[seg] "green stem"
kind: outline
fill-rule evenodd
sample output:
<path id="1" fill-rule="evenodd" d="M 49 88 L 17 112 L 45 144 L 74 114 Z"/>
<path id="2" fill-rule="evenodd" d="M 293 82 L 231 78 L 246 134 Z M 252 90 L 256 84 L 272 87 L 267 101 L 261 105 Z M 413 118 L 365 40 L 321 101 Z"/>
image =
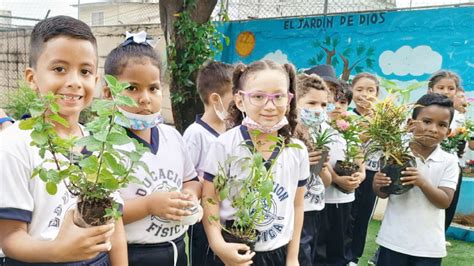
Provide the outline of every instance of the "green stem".
<path id="1" fill-rule="evenodd" d="M 101 149 L 99 153 L 99 164 L 98 169 L 96 174 L 96 178 L 94 184 L 94 186 L 97 186 L 98 180 L 99 180 L 100 172 L 103 162 L 103 156 L 102 156 L 105 150 L 106 142 L 105 140 L 102 144 Z M 106 136 L 106 141 L 110 134 L 113 127 L 115 123 L 115 113 L 117 105 L 115 104 L 114 104 L 112 112 L 112 115 L 110 119 L 110 122 L 107 135 Z"/>

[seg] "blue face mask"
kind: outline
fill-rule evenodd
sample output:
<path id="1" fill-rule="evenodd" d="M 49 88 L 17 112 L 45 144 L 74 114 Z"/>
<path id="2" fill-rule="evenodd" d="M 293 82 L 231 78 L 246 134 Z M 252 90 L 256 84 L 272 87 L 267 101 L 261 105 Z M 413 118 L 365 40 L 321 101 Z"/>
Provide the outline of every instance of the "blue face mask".
<path id="1" fill-rule="evenodd" d="M 121 108 L 118 108 L 121 113 L 123 114 L 127 121 L 123 121 L 121 117 L 117 116 L 115 118 L 115 123 L 116 123 L 124 127 L 136 130 L 143 130 L 151 128 L 163 123 L 163 118 L 160 112 L 157 112 L 153 114 L 148 115 L 144 115 L 132 113 L 126 111 Z"/>
<path id="2" fill-rule="evenodd" d="M 327 115 L 326 111 L 321 108 L 310 109 L 306 108 L 300 108 L 300 112 L 299 117 L 301 123 L 306 126 L 312 128 L 319 128 L 322 123 L 326 121 L 327 121 Z"/>

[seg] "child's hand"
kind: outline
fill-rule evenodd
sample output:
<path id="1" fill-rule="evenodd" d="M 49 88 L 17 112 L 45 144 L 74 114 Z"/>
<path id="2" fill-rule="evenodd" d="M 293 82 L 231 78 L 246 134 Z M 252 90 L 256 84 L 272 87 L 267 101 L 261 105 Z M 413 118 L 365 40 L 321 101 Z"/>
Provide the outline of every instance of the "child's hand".
<path id="1" fill-rule="evenodd" d="M 66 212 L 63 223 L 55 240 L 54 239 L 56 249 L 52 251 L 54 254 L 55 260 L 59 262 L 65 262 L 86 260 L 94 258 L 100 253 L 110 251 L 112 247 L 111 244 L 110 239 L 114 232 L 114 224 L 109 224 L 100 226 L 96 226 L 88 228 L 81 228 L 74 224 L 73 219 L 74 209 Z"/>
<path id="2" fill-rule="evenodd" d="M 391 180 L 390 178 L 386 176 L 386 174 L 381 172 L 377 172 L 374 176 L 373 184 L 375 188 L 380 189 L 380 188 L 389 186 L 391 184 Z"/>
<path id="3" fill-rule="evenodd" d="M 184 210 L 187 208 L 192 208 L 195 204 L 191 195 L 187 194 L 177 191 L 171 192 L 154 192 L 148 196 L 147 207 L 150 214 L 169 220 L 179 221 L 184 216 L 188 216 L 192 214 L 189 210 Z"/>
<path id="4" fill-rule="evenodd" d="M 366 180 L 365 179 L 365 173 L 357 172 L 351 175 L 351 176 L 355 178 L 357 178 L 357 179 L 359 182 L 359 184 L 363 182 L 362 181 Z"/>
<path id="5" fill-rule="evenodd" d="M 315 151 L 309 152 L 309 161 L 310 165 L 314 165 L 318 164 L 322 157 L 322 155 L 321 157 L 322 152 L 321 150 L 317 150 Z"/>
<path id="6" fill-rule="evenodd" d="M 248 246 L 244 244 L 234 243 L 229 243 L 225 242 L 225 244 L 219 246 L 217 250 L 215 250 L 216 255 L 220 258 L 225 265 L 239 266 L 242 265 L 250 265 L 253 263 L 252 258 L 255 254 L 255 252 L 252 252 Z M 245 251 L 245 254 L 239 254 L 239 250 Z"/>
<path id="7" fill-rule="evenodd" d="M 419 187 L 423 187 L 426 182 L 426 180 L 419 172 L 417 168 L 413 167 L 407 167 L 406 170 L 401 172 L 403 176 L 400 180 L 402 181 L 402 185 L 414 185 Z"/>
<path id="8" fill-rule="evenodd" d="M 334 182 L 345 190 L 351 192 L 358 188 L 360 184 L 360 181 L 358 177 L 350 176 L 336 176 L 338 177 L 334 179 Z"/>

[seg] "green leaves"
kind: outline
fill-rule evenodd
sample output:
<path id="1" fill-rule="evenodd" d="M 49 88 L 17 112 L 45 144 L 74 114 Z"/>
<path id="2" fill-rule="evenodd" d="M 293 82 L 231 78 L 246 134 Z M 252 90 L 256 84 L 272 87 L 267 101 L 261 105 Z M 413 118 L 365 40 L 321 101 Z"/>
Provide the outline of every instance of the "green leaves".
<path id="1" fill-rule="evenodd" d="M 123 83 L 122 83 L 115 78 L 114 76 L 110 75 L 105 75 L 104 79 L 106 80 L 107 85 L 110 90 L 111 93 L 114 98 L 119 95 L 122 91 L 130 86 L 130 84 L 125 82 Z"/>
<path id="2" fill-rule="evenodd" d="M 51 182 L 47 182 L 46 184 L 46 188 L 47 192 L 51 195 L 55 195 L 57 192 L 57 185 L 55 183 Z"/>

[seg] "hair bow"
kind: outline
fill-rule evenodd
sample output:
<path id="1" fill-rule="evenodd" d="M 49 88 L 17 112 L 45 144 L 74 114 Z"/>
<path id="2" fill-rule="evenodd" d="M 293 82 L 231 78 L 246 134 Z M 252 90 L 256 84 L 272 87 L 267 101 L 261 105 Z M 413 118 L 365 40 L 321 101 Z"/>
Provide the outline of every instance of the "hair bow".
<path id="1" fill-rule="evenodd" d="M 131 33 L 127 31 L 126 32 L 126 39 L 122 44 L 123 47 L 132 43 L 141 44 L 147 45 L 153 47 L 155 46 L 155 42 L 149 37 L 147 37 L 147 33 L 145 31 L 141 31 L 137 33 Z"/>

